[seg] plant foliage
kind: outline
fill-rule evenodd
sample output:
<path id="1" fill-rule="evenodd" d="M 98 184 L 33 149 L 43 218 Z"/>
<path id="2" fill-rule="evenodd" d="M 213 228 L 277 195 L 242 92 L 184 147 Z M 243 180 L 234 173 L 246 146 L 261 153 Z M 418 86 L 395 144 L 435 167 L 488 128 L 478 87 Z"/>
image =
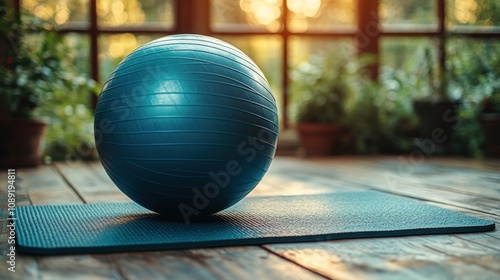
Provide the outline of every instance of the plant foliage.
<path id="1" fill-rule="evenodd" d="M 89 107 L 90 93 L 98 93 L 99 85 L 87 76 L 80 73 L 75 66 L 71 54 L 72 50 L 68 47 L 63 38 L 57 31 L 54 24 L 36 17 L 23 10 L 19 18 L 6 8 L 6 4 L 2 3 L 0 13 L 4 14 L 0 21 L 2 41 L 8 44 L 2 44 L 2 64 L 0 70 L 0 78 L 1 94 L 6 102 L 8 112 L 11 117 L 20 118 L 44 119 L 48 121 L 49 125 L 45 141 L 45 153 L 58 157 L 70 153 L 76 154 L 80 146 L 93 147 L 92 113 Z"/>

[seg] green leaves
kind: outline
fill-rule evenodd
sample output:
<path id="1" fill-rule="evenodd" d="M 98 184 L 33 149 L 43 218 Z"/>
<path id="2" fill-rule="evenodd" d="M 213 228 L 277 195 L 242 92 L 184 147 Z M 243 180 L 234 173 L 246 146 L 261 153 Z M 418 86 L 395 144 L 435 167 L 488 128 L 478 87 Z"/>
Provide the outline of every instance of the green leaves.
<path id="1" fill-rule="evenodd" d="M 348 55 L 340 55 L 336 52 L 331 52 L 323 55 L 318 55 L 308 62 L 302 64 L 292 72 L 292 78 L 301 97 L 298 106 L 297 121 L 302 122 L 329 123 L 340 123 L 354 135 L 357 151 L 361 153 L 375 153 L 390 147 L 391 151 L 396 151 L 408 149 L 409 143 L 404 137 L 404 126 L 411 126 L 415 122 L 412 114 L 411 101 L 411 91 L 406 86 L 405 78 L 399 76 L 399 72 L 383 71 L 380 83 L 372 80 L 368 74 L 368 66 L 373 63 L 374 58 L 370 56 L 364 56 L 355 59 Z"/>
<path id="2" fill-rule="evenodd" d="M 43 118 L 49 122 L 48 129 L 45 140 L 45 152 L 56 158 L 63 158 L 69 155 L 76 157 L 83 146 L 87 149 L 93 147 L 93 115 L 90 107 L 91 93 L 97 94 L 100 89 L 100 85 L 86 75 L 79 72 L 75 65 L 74 56 L 70 55 L 73 50 L 69 48 L 61 34 L 57 33 L 53 25 L 35 17 L 23 11 L 21 21 L 14 24 L 6 24 L 13 19 L 6 17 L 1 19 L 0 25 L 11 27 L 1 29 L 3 38 L 11 34 L 16 34 L 18 45 L 9 45 L 13 60 L 12 65 L 3 63 L 0 69 L 0 83 L 1 93 L 6 99 L 10 115 L 17 118 Z"/>
<path id="3" fill-rule="evenodd" d="M 297 91 L 301 98 L 298 104 L 297 122 L 342 123 L 345 121 L 345 104 L 347 97 L 351 95 L 350 80 L 355 73 L 353 66 L 346 56 L 339 56 L 335 54 L 317 55 L 309 62 L 302 63 L 292 74 L 292 78 L 298 87 Z"/>

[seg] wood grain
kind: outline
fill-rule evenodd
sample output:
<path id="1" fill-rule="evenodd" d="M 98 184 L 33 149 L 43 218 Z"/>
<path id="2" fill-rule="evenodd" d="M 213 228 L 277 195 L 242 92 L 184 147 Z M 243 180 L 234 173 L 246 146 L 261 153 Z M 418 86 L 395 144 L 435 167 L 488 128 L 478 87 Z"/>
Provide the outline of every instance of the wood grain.
<path id="1" fill-rule="evenodd" d="M 243 247 L 231 247 L 211 249 L 205 249 L 141 253 L 117 254 L 113 257 L 123 274 L 128 279 L 246 279 L 250 280 L 257 279 L 324 279 L 318 275 L 293 264 L 259 247 L 253 246 L 245 246 Z"/>
<path id="2" fill-rule="evenodd" d="M 326 242 L 295 244 L 265 245 L 267 249 L 325 276 L 334 279 L 400 279 L 404 278 L 421 279 L 494 279 L 499 276 L 500 258 L 498 231 L 491 233 L 444 236 L 433 236 L 347 240 Z M 301 177 L 315 177 L 306 181 L 317 182 L 319 177 L 330 181 L 332 189 L 337 189 L 340 183 L 353 188 L 369 188 L 416 198 L 429 202 L 433 201 L 435 205 L 493 220 L 498 220 L 498 197 L 494 195 L 500 187 L 484 181 L 488 178 L 495 181 L 498 173 L 493 170 L 469 171 L 475 174 L 471 179 L 464 175 L 462 170 L 454 170 L 463 178 L 450 183 L 451 187 L 435 188 L 451 177 L 448 171 L 453 168 L 445 166 L 438 167 L 430 163 L 421 165 L 411 174 L 400 180 L 404 187 L 398 185 L 388 186 L 385 174 L 398 174 L 394 170 L 397 165 L 393 159 L 371 160 L 347 159 L 348 160 L 310 161 L 302 162 L 301 168 L 294 170 L 292 177 L 299 181 Z M 301 161 L 293 159 L 280 165 L 280 172 L 291 169 Z M 475 186 L 488 190 L 488 195 L 483 195 Z M 474 191 L 462 191 L 470 189 Z"/>
<path id="3" fill-rule="evenodd" d="M 17 184 L 28 191 L 31 202 L 35 205 L 73 204 L 81 204 L 82 202 L 81 198 L 66 184 L 64 180 L 53 166 L 42 166 L 36 169 L 22 170 L 18 171 L 21 181 Z"/>
<path id="4" fill-rule="evenodd" d="M 214 248 L 206 249 L 110 254 L 41 257 L 19 256 L 16 274 L 7 273 L 5 265 L 6 257 L 6 205 L 4 199 L 0 203 L 0 254 L 1 268 L 0 279 L 235 279 L 429 279 L 500 279 L 500 231 L 484 233 L 342 240 L 319 242 Z M 264 179 L 250 195 L 255 196 L 278 195 L 296 195 L 365 190 L 372 189 L 420 200 L 424 202 L 477 217 L 500 222 L 500 159 L 476 160 L 448 158 L 426 158 L 409 169 L 404 157 L 393 156 L 365 157 L 345 157 L 305 159 L 279 157 L 275 159 Z M 17 170 L 18 180 L 16 184 L 19 205 L 74 204 L 130 201 L 111 181 L 99 162 L 58 162 L 51 166 Z M 7 181 L 5 172 L 0 175 L 0 180 Z M 6 196 L 5 188 L 0 191 L 1 198 Z"/>
<path id="5" fill-rule="evenodd" d="M 437 188 L 431 184 L 434 178 L 440 176 L 439 169 L 432 165 L 432 160 L 428 159 L 429 163 L 425 162 L 415 166 L 414 170 L 421 170 L 408 173 L 400 173 L 398 160 L 394 159 L 389 166 L 386 159 L 382 160 L 379 165 L 377 158 L 369 160 L 360 159 L 353 163 L 351 158 L 343 160 L 342 158 L 334 161 L 312 160 L 300 161 L 296 159 L 291 159 L 286 162 L 281 162 L 281 171 L 287 165 L 288 169 L 299 166 L 293 173 L 293 177 L 320 177 L 330 181 L 331 187 L 335 189 L 344 186 L 355 188 L 373 189 L 428 201 L 458 206 L 499 215 L 498 197 L 491 197 L 470 193 L 464 193 L 456 190 L 467 188 L 472 189 L 479 185 L 483 187 L 487 184 L 492 188 L 499 189 L 500 184 L 496 185 L 484 183 L 485 179 L 477 181 L 465 181 L 458 184 L 450 184 L 451 187 L 447 189 Z M 492 171 L 484 172 L 486 178 L 496 178 L 499 172 Z M 449 176 L 445 171 L 444 175 Z M 432 172 L 433 176 L 428 175 Z"/>
<path id="6" fill-rule="evenodd" d="M 86 163 L 82 162 L 76 163 L 61 162 L 55 164 L 56 169 L 62 176 L 66 182 L 82 199 L 86 203 L 103 203 L 126 202 L 132 201 L 125 195 L 109 180 L 107 180 L 93 168 Z"/>
<path id="7" fill-rule="evenodd" d="M 406 278 L 417 279 L 494 279 L 498 274 L 498 263 L 500 259 L 500 251 L 451 236 L 423 236 L 421 237 L 386 238 L 346 240 L 328 242 L 293 244 L 265 245 L 269 250 L 327 277 L 334 279 L 402 279 Z"/>

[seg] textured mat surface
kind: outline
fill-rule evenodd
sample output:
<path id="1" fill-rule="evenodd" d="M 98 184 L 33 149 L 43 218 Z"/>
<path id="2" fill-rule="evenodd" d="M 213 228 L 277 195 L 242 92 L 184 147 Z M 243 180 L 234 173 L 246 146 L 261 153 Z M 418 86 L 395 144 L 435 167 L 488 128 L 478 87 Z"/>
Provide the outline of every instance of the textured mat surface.
<path id="1" fill-rule="evenodd" d="M 133 203 L 50 206 L 18 206 L 16 223 L 18 248 L 21 252 L 35 254 L 75 254 L 170 249 L 291 242 L 313 241 L 348 238 L 401 236 L 406 235 L 459 233 L 487 231 L 496 228 L 494 223 L 412 200 L 377 192 L 370 191 L 299 196 L 253 197 L 245 199 L 238 204 L 224 211 L 203 220 L 194 221 L 190 223 L 167 221 Z"/>

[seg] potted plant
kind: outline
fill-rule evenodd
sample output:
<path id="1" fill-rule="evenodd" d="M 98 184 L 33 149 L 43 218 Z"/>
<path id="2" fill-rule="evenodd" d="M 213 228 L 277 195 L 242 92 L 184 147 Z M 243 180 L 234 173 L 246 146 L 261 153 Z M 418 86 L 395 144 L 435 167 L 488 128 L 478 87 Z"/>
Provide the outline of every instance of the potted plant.
<path id="1" fill-rule="evenodd" d="M 353 88 L 351 95 L 347 100 L 346 109 L 346 122 L 353 136 L 353 140 L 357 153 L 365 154 L 386 153 L 399 153 L 408 151 L 410 147 L 410 142 L 407 135 L 415 128 L 415 120 L 412 110 L 411 94 L 412 92 L 400 78 L 401 71 L 394 70 L 387 68 L 383 68 L 378 81 L 374 81 L 369 77 L 368 73 L 364 73 L 364 66 L 369 65 L 370 57 L 361 57 L 358 63 L 358 69 L 350 82 Z"/>
<path id="2" fill-rule="evenodd" d="M 474 43 L 465 40 L 461 40 L 450 44 L 447 63 L 447 86 L 448 94 L 461 100 L 461 105 L 458 114 L 458 120 L 452 142 L 455 153 L 480 157 L 484 155 L 484 151 L 491 155 L 499 155 L 499 138 L 500 101 L 500 74 L 498 70 L 500 66 L 499 48 L 490 42 Z"/>
<path id="3" fill-rule="evenodd" d="M 23 43 L 21 35 L 27 28 L 15 14 L 11 12 L 6 1 L 1 1 L 0 5 L 1 47 L 0 46 L 1 62 L 0 74 L 1 102 L 3 111 L 7 112 L 0 121 L 5 136 L 0 139 L 0 165 L 13 167 L 20 166 L 31 166 L 39 164 L 41 160 L 40 144 L 47 125 L 43 120 L 34 119 L 33 112 L 36 107 L 48 97 L 47 93 L 41 87 L 31 85 L 39 79 L 43 81 L 44 72 L 34 70 L 36 66 L 33 60 L 35 55 L 27 45 Z"/>
<path id="4" fill-rule="evenodd" d="M 419 140 L 432 138 L 433 133 L 438 129 L 442 130 L 443 134 L 447 136 L 447 140 L 442 143 L 436 143 L 436 148 L 433 153 L 449 153 L 450 140 L 453 132 L 453 128 L 457 123 L 457 113 L 459 108 L 459 104 L 456 99 L 450 97 L 447 92 L 445 78 L 444 74 L 439 71 L 436 66 L 436 60 L 429 48 L 425 48 L 421 54 L 417 58 L 421 63 L 417 69 L 415 76 L 409 77 L 405 82 L 409 84 L 413 89 L 414 93 L 413 108 L 418 120 L 418 126 L 417 145 Z"/>
<path id="5" fill-rule="evenodd" d="M 0 165 L 13 167 L 34 166 L 42 163 L 42 156 L 41 143 L 48 124 L 56 123 L 61 118 L 54 118 L 59 107 L 54 106 L 60 95 L 72 95 L 82 91 L 88 93 L 97 89 L 94 81 L 78 74 L 75 68 L 67 58 L 69 51 L 62 38 L 54 29 L 54 25 L 23 11 L 21 16 L 14 14 L 8 5 L 9 1 L 0 1 L 0 8 L 1 17 L 0 28 L 2 38 L 0 52 L 2 63 L 0 69 L 0 104 L 7 113 L 0 120 L 2 128 L 8 137 L 2 137 L 0 145 Z M 52 126 L 48 125 L 50 131 Z"/>
<path id="6" fill-rule="evenodd" d="M 341 130 L 345 120 L 345 102 L 350 90 L 348 82 L 348 73 L 347 69 L 349 66 L 346 58 L 343 58 L 330 54 L 316 56 L 309 62 L 302 63 L 292 74 L 298 95 L 296 118 L 296 129 L 299 136 L 300 145 L 305 155 L 312 156 L 319 156 L 331 154 L 333 150 L 335 142 Z"/>
<path id="7" fill-rule="evenodd" d="M 394 71 L 384 68 L 379 81 L 375 81 L 371 78 L 368 70 L 374 59 L 371 55 L 366 55 L 353 59 L 346 55 L 339 57 L 337 52 L 315 57 L 311 62 L 302 64 L 291 74 L 297 86 L 294 93 L 300 96 L 296 116 L 297 122 L 296 126 L 301 144 L 306 154 L 328 154 L 332 152 L 333 144 L 337 141 L 337 148 L 342 148 L 342 152 L 346 151 L 367 154 L 383 152 L 397 153 L 410 150 L 410 142 L 407 136 L 408 132 L 414 130 L 415 120 L 412 109 L 411 97 L 414 89 L 408 85 L 402 71 Z"/>

